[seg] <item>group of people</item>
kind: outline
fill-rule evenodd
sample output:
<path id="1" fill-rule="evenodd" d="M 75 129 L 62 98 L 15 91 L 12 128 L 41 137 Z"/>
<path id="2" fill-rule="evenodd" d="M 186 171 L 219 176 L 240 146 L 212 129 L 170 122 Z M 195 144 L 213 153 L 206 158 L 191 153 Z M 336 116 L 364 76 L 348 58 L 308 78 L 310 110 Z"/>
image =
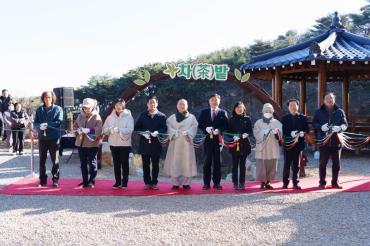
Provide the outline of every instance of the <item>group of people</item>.
<path id="1" fill-rule="evenodd" d="M 25 130 L 29 124 L 30 120 L 28 114 L 22 109 L 22 105 L 14 100 L 7 89 L 3 89 L 0 98 L 0 136 L 7 147 L 11 153 L 16 154 L 23 155 L 23 148 L 25 136 Z"/>
<path id="2" fill-rule="evenodd" d="M 168 117 L 158 110 L 158 99 L 154 96 L 147 98 L 147 110 L 141 113 L 135 122 L 123 99 L 116 101 L 113 110 L 104 123 L 96 109 L 96 100 L 89 98 L 83 99 L 82 110 L 73 125 L 81 165 L 82 181 L 79 186 L 86 188 L 95 186 L 95 180 L 97 173 L 97 154 L 103 137 L 107 135 L 113 159 L 115 182 L 112 189 L 127 189 L 129 172 L 129 155 L 132 145 L 132 136 L 135 131 L 140 136 L 138 153 L 142 156 L 144 189 L 158 190 L 159 161 L 163 150 L 162 146 L 164 142 L 170 141 L 164 163 L 164 174 L 170 177 L 172 182 L 172 189 L 190 189 L 192 178 L 197 175 L 195 150 L 198 128 L 202 133 L 204 147 L 205 155 L 205 162 L 203 166 L 203 190 L 211 189 L 211 180 L 214 189 L 221 190 L 221 151 L 224 146 L 228 146 L 232 159 L 232 181 L 234 190 L 245 190 L 245 162 L 252 149 L 251 136 L 255 137 L 256 180 L 260 181 L 260 189 L 273 189 L 271 182 L 275 179 L 281 146 L 286 142 L 297 142 L 290 148 L 284 148 L 283 190 L 289 186 L 290 169 L 292 169 L 292 181 L 294 189 L 300 189 L 298 176 L 300 156 L 306 145 L 305 137 L 309 132 L 307 118 L 299 112 L 299 101 L 293 98 L 287 102 L 289 113 L 282 118 L 281 122 L 274 117 L 274 107 L 268 103 L 263 105 L 261 120 L 257 120 L 253 126 L 244 104 L 240 101 L 234 104 L 230 119 L 227 112 L 219 107 L 221 99 L 217 93 L 209 97 L 209 108 L 202 110 L 198 118 L 188 111 L 188 102 L 181 98 L 177 103 L 177 112 Z M 326 167 L 330 156 L 333 162 L 332 188 L 340 188 L 338 180 L 340 154 L 342 147 L 336 135 L 348 127 L 344 112 L 335 103 L 334 93 L 326 93 L 323 106 L 315 112 L 312 125 L 320 137 L 324 138 L 330 132 L 332 137 L 328 144 L 320 146 L 320 189 L 325 189 Z M 53 165 L 52 172 L 53 186 L 57 187 L 59 176 L 58 143 L 60 136 L 60 125 L 63 118 L 63 110 L 54 104 L 55 97 L 52 91 L 42 93 L 43 106 L 37 109 L 34 125 L 39 131 L 40 165 L 40 186 L 45 186 L 47 182 L 45 166 L 47 151 L 50 152 Z M 223 142 L 227 136 L 232 139 L 227 143 Z"/>

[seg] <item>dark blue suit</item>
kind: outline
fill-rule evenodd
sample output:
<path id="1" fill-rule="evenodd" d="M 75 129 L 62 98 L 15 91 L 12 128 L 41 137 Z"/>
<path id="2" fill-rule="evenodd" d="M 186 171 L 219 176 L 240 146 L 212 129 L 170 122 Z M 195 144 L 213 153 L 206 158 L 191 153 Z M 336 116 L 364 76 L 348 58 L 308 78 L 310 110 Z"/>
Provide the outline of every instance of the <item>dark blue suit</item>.
<path id="1" fill-rule="evenodd" d="M 203 171 L 204 171 L 204 175 L 203 179 L 205 185 L 210 185 L 211 177 L 211 167 L 213 162 L 213 178 L 212 178 L 214 185 L 219 185 L 221 180 L 221 173 L 220 150 L 220 145 L 218 140 L 218 136 L 213 136 L 212 140 L 206 130 L 207 127 L 213 127 L 214 130 L 217 129 L 221 132 L 227 131 L 228 127 L 228 122 L 227 111 L 220 109 L 218 109 L 217 114 L 213 121 L 211 117 L 211 109 L 209 108 L 202 111 L 198 119 L 199 127 L 203 132 L 206 136 L 204 146 L 206 155 L 206 159 Z"/>

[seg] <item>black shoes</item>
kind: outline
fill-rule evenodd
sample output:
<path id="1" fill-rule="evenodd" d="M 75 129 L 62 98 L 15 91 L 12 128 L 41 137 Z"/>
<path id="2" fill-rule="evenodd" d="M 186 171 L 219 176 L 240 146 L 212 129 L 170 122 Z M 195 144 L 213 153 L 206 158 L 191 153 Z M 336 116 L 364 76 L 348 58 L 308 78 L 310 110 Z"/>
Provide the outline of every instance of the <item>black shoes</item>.
<path id="1" fill-rule="evenodd" d="M 265 185 L 267 185 L 263 182 L 261 182 L 260 189 L 265 189 L 266 188 Z"/>
<path id="2" fill-rule="evenodd" d="M 190 185 L 183 185 L 183 189 L 187 190 L 191 189 Z"/>
<path id="3" fill-rule="evenodd" d="M 173 185 L 171 189 L 174 190 L 179 190 L 180 187 L 177 185 Z"/>
<path id="4" fill-rule="evenodd" d="M 46 187 L 47 184 L 42 182 L 40 182 L 35 186 L 38 187 Z"/>
<path id="5" fill-rule="evenodd" d="M 115 183 L 112 187 L 112 189 L 119 189 L 123 186 L 121 184 Z"/>
<path id="6" fill-rule="evenodd" d="M 321 190 L 324 190 L 325 189 L 325 185 L 321 184 L 317 187 Z"/>
<path id="7" fill-rule="evenodd" d="M 56 181 L 53 181 L 53 187 L 56 188 L 59 186 L 58 181 L 54 180 Z"/>
<path id="8" fill-rule="evenodd" d="M 219 184 L 215 184 L 213 187 L 214 189 L 221 190 L 223 189 L 221 185 Z"/>
<path id="9" fill-rule="evenodd" d="M 336 183 L 334 184 L 332 184 L 332 188 L 335 189 L 343 189 L 343 187 Z"/>
<path id="10" fill-rule="evenodd" d="M 288 189 L 288 184 L 283 184 L 282 189 Z"/>
<path id="11" fill-rule="evenodd" d="M 266 183 L 265 186 L 265 188 L 270 190 L 275 189 L 268 183 Z"/>
<path id="12" fill-rule="evenodd" d="M 238 184 L 233 184 L 233 190 L 238 190 L 239 188 Z"/>
<path id="13" fill-rule="evenodd" d="M 211 188 L 210 185 L 204 184 L 202 188 L 202 190 L 209 190 Z"/>

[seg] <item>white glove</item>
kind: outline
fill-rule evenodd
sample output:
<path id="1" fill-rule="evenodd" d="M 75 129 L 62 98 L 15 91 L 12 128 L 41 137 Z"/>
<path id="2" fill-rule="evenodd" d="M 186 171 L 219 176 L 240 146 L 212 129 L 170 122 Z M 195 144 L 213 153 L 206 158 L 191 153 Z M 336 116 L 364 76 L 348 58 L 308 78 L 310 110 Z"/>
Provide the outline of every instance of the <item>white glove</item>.
<path id="1" fill-rule="evenodd" d="M 121 129 L 120 130 L 120 134 L 127 135 L 131 132 L 130 131 L 128 128 L 123 128 Z"/>
<path id="2" fill-rule="evenodd" d="M 82 134 L 83 132 L 81 128 L 78 128 L 77 131 L 78 134 Z"/>
<path id="3" fill-rule="evenodd" d="M 213 132 L 214 135 L 218 135 L 219 134 L 219 130 L 217 129 L 216 128 Z"/>
<path id="4" fill-rule="evenodd" d="M 341 127 L 342 131 L 346 131 L 348 127 L 346 126 L 348 125 L 343 124 L 339 127 Z"/>
<path id="5" fill-rule="evenodd" d="M 114 133 L 118 133 L 119 132 L 119 128 L 118 127 L 114 127 L 113 130 Z"/>
<path id="6" fill-rule="evenodd" d="M 264 131 L 264 135 L 267 135 L 270 131 L 269 127 L 268 129 L 265 129 Z"/>
<path id="7" fill-rule="evenodd" d="M 321 130 L 324 132 L 327 132 L 329 130 L 328 123 L 325 124 L 321 126 Z"/>
<path id="8" fill-rule="evenodd" d="M 188 131 L 183 131 L 182 134 L 183 136 L 187 136 L 188 135 Z"/>
<path id="9" fill-rule="evenodd" d="M 40 130 L 46 130 L 48 125 L 47 123 L 41 123 L 40 126 Z"/>
<path id="10" fill-rule="evenodd" d="M 236 136 L 233 137 L 234 142 L 236 142 L 240 140 L 240 137 Z"/>
<path id="11" fill-rule="evenodd" d="M 157 132 L 159 131 L 155 131 L 152 133 L 150 134 L 154 137 L 157 137 L 159 133 Z"/>
<path id="12" fill-rule="evenodd" d="M 213 127 L 207 127 L 206 130 L 207 133 L 211 134 L 211 133 L 213 129 Z"/>
<path id="13" fill-rule="evenodd" d="M 297 132 L 299 131 L 296 130 L 291 132 L 291 137 L 295 138 L 297 136 Z"/>
<path id="14" fill-rule="evenodd" d="M 245 139 L 250 135 L 247 133 L 243 133 L 242 136 L 243 139 Z"/>
<path id="15" fill-rule="evenodd" d="M 85 134 L 86 134 L 90 133 L 90 129 L 88 128 L 82 128 L 82 132 Z"/>
<path id="16" fill-rule="evenodd" d="M 272 129 L 272 133 L 276 135 L 278 133 L 278 129 L 276 128 L 274 129 Z"/>
<path id="17" fill-rule="evenodd" d="M 303 138 L 305 134 L 302 130 L 301 132 L 300 130 L 299 135 L 302 139 Z"/>
<path id="18" fill-rule="evenodd" d="M 109 127 L 109 130 L 110 134 L 114 134 L 114 128 L 113 127 Z"/>
<path id="19" fill-rule="evenodd" d="M 333 126 L 333 130 L 334 132 L 338 132 L 342 130 L 341 126 Z"/>
<path id="20" fill-rule="evenodd" d="M 146 132 L 142 134 L 145 138 L 149 140 L 150 138 L 150 134 Z"/>

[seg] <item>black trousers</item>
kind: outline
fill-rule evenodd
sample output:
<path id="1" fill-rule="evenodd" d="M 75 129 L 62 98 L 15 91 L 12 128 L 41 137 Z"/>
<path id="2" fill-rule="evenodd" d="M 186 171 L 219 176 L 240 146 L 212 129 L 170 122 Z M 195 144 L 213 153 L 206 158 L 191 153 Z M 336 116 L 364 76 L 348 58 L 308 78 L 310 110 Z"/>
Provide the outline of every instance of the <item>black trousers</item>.
<path id="1" fill-rule="evenodd" d="M 24 130 L 18 129 L 14 129 L 13 133 L 12 131 L 13 145 L 13 151 L 17 151 L 21 152 L 23 151 L 24 141 Z"/>
<path id="2" fill-rule="evenodd" d="M 233 162 L 232 169 L 232 180 L 233 184 L 245 184 L 245 176 L 246 168 L 245 163 L 247 156 L 245 155 L 240 155 L 232 154 L 232 164 Z M 238 177 L 238 170 L 239 172 L 239 180 Z"/>
<path id="3" fill-rule="evenodd" d="M 95 179 L 97 175 L 98 166 L 97 165 L 97 155 L 99 148 L 97 147 L 79 147 L 78 150 L 81 166 L 82 178 L 84 183 L 86 184 L 89 182 L 95 182 Z M 90 178 L 89 176 L 90 173 Z"/>
<path id="4" fill-rule="evenodd" d="M 60 176 L 59 163 L 59 139 L 52 139 L 50 140 L 39 140 L 39 170 L 40 174 L 39 175 L 40 183 L 46 184 L 47 182 L 46 167 L 47 153 L 49 152 L 50 157 L 52 162 L 52 171 L 51 169 L 52 177 L 53 181 L 58 181 Z"/>
<path id="5" fill-rule="evenodd" d="M 111 151 L 113 159 L 114 168 L 114 172 L 116 184 L 120 184 L 125 187 L 127 187 L 129 172 L 129 154 L 131 150 L 131 147 L 127 146 L 110 146 Z"/>
<path id="6" fill-rule="evenodd" d="M 284 185 L 288 185 L 289 183 L 290 171 L 290 167 L 292 170 L 292 180 L 294 185 L 297 185 L 299 182 L 298 176 L 299 168 L 299 164 L 300 156 L 302 151 L 296 148 L 291 148 L 293 149 L 285 150 L 284 153 L 284 162 L 283 177 L 283 181 Z"/>
<path id="7" fill-rule="evenodd" d="M 204 174 L 203 179 L 205 185 L 210 185 L 211 178 L 211 174 L 213 174 L 212 179 L 213 183 L 216 185 L 220 184 L 221 178 L 221 170 L 220 153 L 220 149 L 218 145 L 217 146 L 213 145 L 211 145 L 206 147 L 206 159 L 203 171 Z M 213 163 L 213 171 L 211 171 L 212 165 Z"/>
<path id="8" fill-rule="evenodd" d="M 326 169 L 330 156 L 332 160 L 332 179 L 331 184 L 334 185 L 338 184 L 338 177 L 340 169 L 340 162 L 341 148 L 335 147 L 324 146 L 320 148 L 319 170 L 320 180 L 320 185 L 326 185 Z"/>
<path id="9" fill-rule="evenodd" d="M 156 185 L 158 182 L 159 166 L 159 162 L 160 156 L 158 155 L 142 155 L 143 167 L 143 173 L 144 183 L 148 185 Z M 150 174 L 150 164 L 152 164 L 152 171 Z"/>

